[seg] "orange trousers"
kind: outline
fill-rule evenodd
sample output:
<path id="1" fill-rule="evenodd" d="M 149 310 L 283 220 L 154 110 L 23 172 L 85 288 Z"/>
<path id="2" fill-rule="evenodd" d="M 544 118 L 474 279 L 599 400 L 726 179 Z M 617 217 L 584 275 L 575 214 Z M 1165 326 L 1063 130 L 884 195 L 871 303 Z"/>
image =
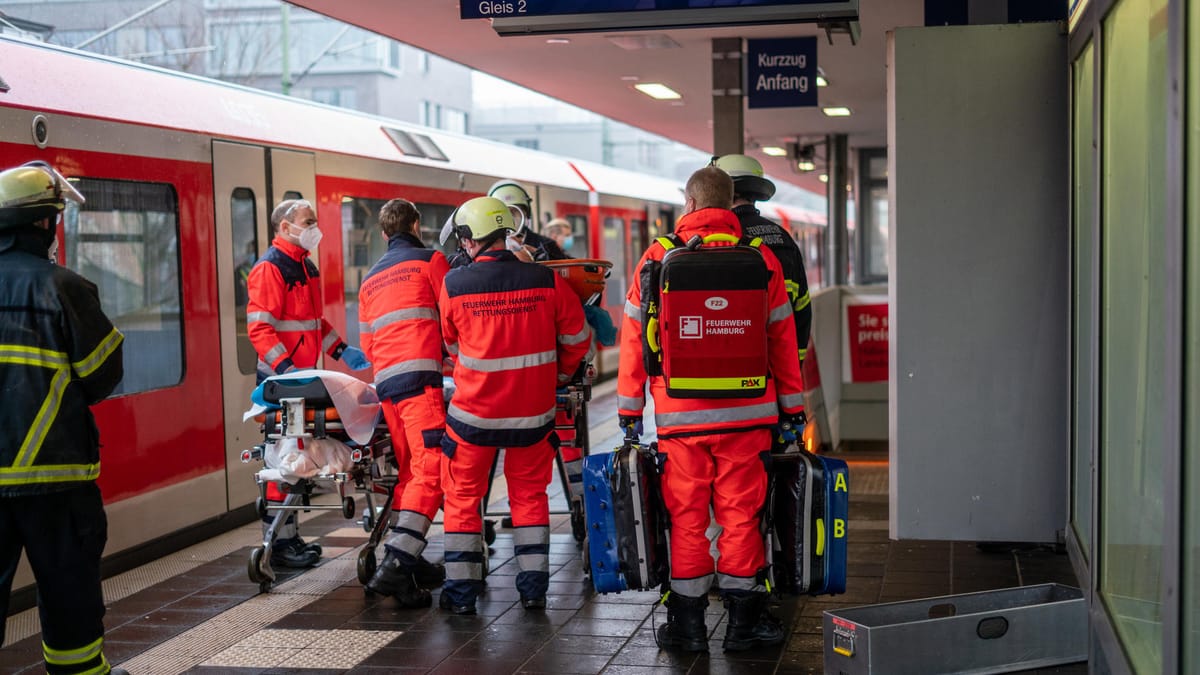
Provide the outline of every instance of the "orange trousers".
<path id="1" fill-rule="evenodd" d="M 394 401 L 382 401 L 381 406 L 392 440 L 393 451 L 398 467 L 398 481 L 393 492 L 393 507 L 395 511 L 406 510 L 419 513 L 432 520 L 442 505 L 443 497 L 440 474 L 440 466 L 442 454 L 441 442 L 445 427 L 445 411 L 442 388 L 427 387 L 419 395 Z"/>
<path id="2" fill-rule="evenodd" d="M 666 455 L 662 485 L 664 501 L 671 518 L 670 540 L 672 589 L 692 597 L 706 593 L 715 567 L 706 533 L 710 522 L 710 502 L 717 523 L 723 528 L 717 542 L 719 557 L 716 567 L 723 590 L 757 587 L 754 579 L 765 564 L 764 541 L 759 529 L 759 518 L 766 499 L 767 477 L 761 454 L 770 450 L 771 439 L 770 430 L 763 430 L 663 439 L 658 440 L 659 452 Z"/>

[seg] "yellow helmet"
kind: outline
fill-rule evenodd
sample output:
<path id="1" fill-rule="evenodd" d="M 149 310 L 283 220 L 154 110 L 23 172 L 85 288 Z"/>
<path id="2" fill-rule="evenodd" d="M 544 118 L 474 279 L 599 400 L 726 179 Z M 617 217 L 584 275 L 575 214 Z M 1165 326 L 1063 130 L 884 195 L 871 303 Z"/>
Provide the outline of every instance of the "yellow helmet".
<path id="1" fill-rule="evenodd" d="M 735 194 L 744 196 L 755 201 L 763 201 L 771 199 L 776 191 L 775 185 L 769 180 L 765 178 L 761 164 L 753 158 L 742 154 L 730 154 L 714 159 L 713 165 L 725 171 L 734 181 Z"/>
<path id="2" fill-rule="evenodd" d="M 15 227 L 31 224 L 48 217 L 54 217 L 65 208 L 65 200 L 83 203 L 85 198 L 59 173 L 44 161 L 32 161 L 17 167 L 0 172 L 0 228 Z"/>
<path id="3" fill-rule="evenodd" d="M 456 210 L 454 217 L 455 234 L 461 239 L 470 239 L 479 241 L 500 230 L 515 231 L 511 212 L 505 203 L 495 197 L 478 197 L 467 201 Z"/>
<path id="4" fill-rule="evenodd" d="M 522 185 L 508 179 L 502 179 L 491 186 L 488 191 L 488 196 L 498 199 L 508 206 L 513 213 L 514 223 L 517 230 L 523 229 L 533 212 L 532 198 Z"/>

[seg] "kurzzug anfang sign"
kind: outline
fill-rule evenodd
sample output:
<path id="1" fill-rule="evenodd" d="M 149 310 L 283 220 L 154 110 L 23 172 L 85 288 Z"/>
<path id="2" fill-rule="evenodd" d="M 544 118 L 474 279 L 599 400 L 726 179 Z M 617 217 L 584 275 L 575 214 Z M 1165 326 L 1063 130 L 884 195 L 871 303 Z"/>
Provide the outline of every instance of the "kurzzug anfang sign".
<path id="1" fill-rule="evenodd" d="M 817 87 L 817 37 L 807 37 L 747 40 L 747 62 L 745 86 L 749 108 L 800 107 L 818 106 Z"/>

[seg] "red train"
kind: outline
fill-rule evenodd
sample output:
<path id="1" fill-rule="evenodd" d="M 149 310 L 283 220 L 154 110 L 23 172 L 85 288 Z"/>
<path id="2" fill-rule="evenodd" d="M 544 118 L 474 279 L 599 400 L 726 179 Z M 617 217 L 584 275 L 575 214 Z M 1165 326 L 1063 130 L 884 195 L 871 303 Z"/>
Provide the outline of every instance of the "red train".
<path id="1" fill-rule="evenodd" d="M 249 517 L 256 492 L 252 466 L 240 463 L 240 452 L 260 440 L 255 423 L 241 421 L 254 381 L 255 355 L 246 337 L 244 280 L 250 264 L 270 244 L 268 213 L 281 198 L 304 197 L 315 203 L 325 236 L 317 255 L 327 316 L 350 343 L 357 344 L 357 290 L 362 276 L 386 247 L 374 220 L 383 201 L 402 195 L 419 205 L 426 242 L 434 242 L 443 221 L 456 205 L 481 194 L 499 177 L 520 180 L 534 195 L 540 220 L 565 217 L 574 227 L 573 256 L 609 259 L 614 265 L 604 303 L 616 318 L 621 313 L 628 274 L 653 236 L 670 230 L 683 199 L 677 182 L 328 107 L 183 74 L 0 36 L 0 167 L 42 158 L 78 185 L 88 202 L 67 212 L 58 260 L 97 283 L 106 312 L 125 335 L 125 378 L 118 392 L 95 408 L 103 441 L 101 483 L 110 519 L 109 555 L 132 551 L 151 541 L 183 543 L 202 525 Z M 800 209 L 771 205 L 769 214 L 820 233 L 824 216 Z M 598 365 L 602 374 L 615 372 L 616 353 L 602 352 Z"/>

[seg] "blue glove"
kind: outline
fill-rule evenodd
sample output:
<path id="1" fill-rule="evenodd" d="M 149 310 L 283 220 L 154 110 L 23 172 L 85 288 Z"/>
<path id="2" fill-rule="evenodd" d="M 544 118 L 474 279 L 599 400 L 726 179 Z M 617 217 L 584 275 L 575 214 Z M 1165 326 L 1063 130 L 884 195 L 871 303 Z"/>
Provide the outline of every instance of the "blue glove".
<path id="1" fill-rule="evenodd" d="M 602 308 L 591 305 L 583 305 L 586 321 L 592 328 L 598 342 L 605 346 L 612 346 L 616 345 L 617 329 L 608 312 Z"/>
<path id="2" fill-rule="evenodd" d="M 364 352 L 360 349 L 352 346 L 347 346 L 341 354 L 340 359 L 346 366 L 355 371 L 360 371 L 370 367 L 371 365 L 367 359 Z"/>
<path id="3" fill-rule="evenodd" d="M 631 438 L 635 439 L 640 437 L 643 432 L 643 421 L 641 416 L 631 416 L 619 415 L 619 427 L 625 432 L 626 438 Z"/>
<path id="4" fill-rule="evenodd" d="M 782 444 L 786 444 L 795 442 L 802 436 L 806 421 L 806 417 L 805 412 L 801 411 L 797 414 L 782 417 L 778 427 L 778 441 Z"/>

